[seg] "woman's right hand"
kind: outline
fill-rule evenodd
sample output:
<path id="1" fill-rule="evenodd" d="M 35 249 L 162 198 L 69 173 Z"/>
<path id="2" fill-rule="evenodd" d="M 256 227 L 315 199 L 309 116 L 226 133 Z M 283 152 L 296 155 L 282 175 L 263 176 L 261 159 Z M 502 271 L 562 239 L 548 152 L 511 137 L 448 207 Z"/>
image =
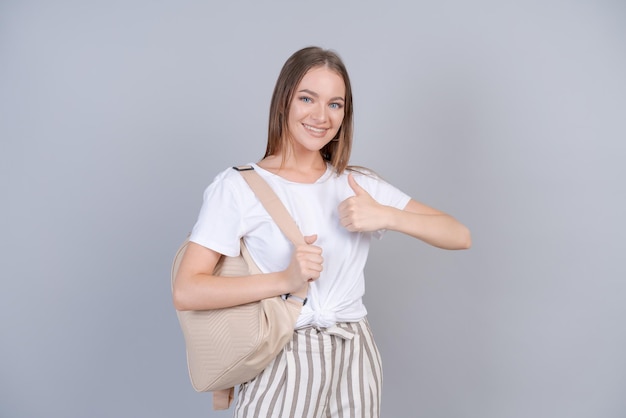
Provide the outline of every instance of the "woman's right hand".
<path id="1" fill-rule="evenodd" d="M 291 258 L 290 264 L 284 272 L 286 279 L 286 293 L 291 293 L 297 295 L 301 292 L 304 292 L 305 287 L 308 282 L 318 279 L 323 268 L 323 260 L 321 247 L 312 245 L 317 239 L 317 235 L 304 236 L 306 244 L 300 245 L 295 248 Z"/>

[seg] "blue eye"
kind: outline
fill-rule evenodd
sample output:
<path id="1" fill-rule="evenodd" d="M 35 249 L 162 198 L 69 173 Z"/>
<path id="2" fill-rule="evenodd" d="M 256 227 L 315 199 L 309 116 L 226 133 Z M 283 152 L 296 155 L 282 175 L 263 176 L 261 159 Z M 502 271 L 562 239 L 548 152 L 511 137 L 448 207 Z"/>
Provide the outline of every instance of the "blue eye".
<path id="1" fill-rule="evenodd" d="M 342 105 L 338 103 L 331 103 L 330 106 L 331 109 L 341 109 L 342 107 Z"/>
<path id="2" fill-rule="evenodd" d="M 301 99 L 300 100 L 304 102 L 305 103 L 311 103 L 312 101 L 313 100 L 309 97 L 303 96 L 299 98 Z"/>

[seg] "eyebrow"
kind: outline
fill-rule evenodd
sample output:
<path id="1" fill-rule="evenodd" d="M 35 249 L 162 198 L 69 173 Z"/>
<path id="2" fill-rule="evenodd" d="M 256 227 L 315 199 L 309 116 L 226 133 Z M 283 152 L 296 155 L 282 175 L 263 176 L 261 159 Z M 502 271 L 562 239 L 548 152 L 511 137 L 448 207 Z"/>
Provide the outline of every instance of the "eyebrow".
<path id="1" fill-rule="evenodd" d="M 315 92 L 308 89 L 302 89 L 304 90 L 300 90 L 299 93 L 307 93 L 317 98 L 320 96 Z M 341 97 L 337 96 L 330 99 L 330 101 L 336 101 L 338 100 L 346 102 L 345 101 L 345 99 Z"/>

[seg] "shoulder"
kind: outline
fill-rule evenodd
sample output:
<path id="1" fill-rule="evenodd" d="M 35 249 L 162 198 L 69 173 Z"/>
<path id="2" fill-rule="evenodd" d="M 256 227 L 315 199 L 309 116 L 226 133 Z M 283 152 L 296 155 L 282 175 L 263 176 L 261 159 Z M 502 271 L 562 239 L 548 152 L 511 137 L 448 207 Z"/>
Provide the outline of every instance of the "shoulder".
<path id="1" fill-rule="evenodd" d="M 213 182 L 226 181 L 232 181 L 238 177 L 242 177 L 238 174 L 238 171 L 232 166 L 230 166 L 217 173 L 214 178 Z"/>
<path id="2" fill-rule="evenodd" d="M 236 202 L 239 206 L 248 200 L 251 194 L 251 190 L 239 172 L 232 167 L 228 167 L 217 173 L 210 184 L 204 189 L 204 201 L 210 200 L 217 203 Z"/>
<path id="3" fill-rule="evenodd" d="M 352 175 L 353 177 L 359 184 L 375 186 L 381 184 L 386 184 L 386 182 L 377 172 L 372 169 L 366 167 L 360 166 L 348 166 L 342 174 L 347 179 L 348 175 Z"/>
<path id="4" fill-rule="evenodd" d="M 208 188 L 215 187 L 227 187 L 225 188 L 235 187 L 238 189 L 246 184 L 243 178 L 235 168 L 233 166 L 226 168 L 216 174 Z"/>

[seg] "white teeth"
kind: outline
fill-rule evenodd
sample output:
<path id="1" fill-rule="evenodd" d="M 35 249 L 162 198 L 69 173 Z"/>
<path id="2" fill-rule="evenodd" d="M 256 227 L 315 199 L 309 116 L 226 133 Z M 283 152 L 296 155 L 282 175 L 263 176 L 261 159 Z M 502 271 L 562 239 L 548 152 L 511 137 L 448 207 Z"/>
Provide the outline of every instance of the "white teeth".
<path id="1" fill-rule="evenodd" d="M 318 133 L 322 133 L 326 131 L 326 129 L 320 128 L 316 128 L 309 125 L 304 124 L 305 128 L 306 128 L 314 132 Z"/>

